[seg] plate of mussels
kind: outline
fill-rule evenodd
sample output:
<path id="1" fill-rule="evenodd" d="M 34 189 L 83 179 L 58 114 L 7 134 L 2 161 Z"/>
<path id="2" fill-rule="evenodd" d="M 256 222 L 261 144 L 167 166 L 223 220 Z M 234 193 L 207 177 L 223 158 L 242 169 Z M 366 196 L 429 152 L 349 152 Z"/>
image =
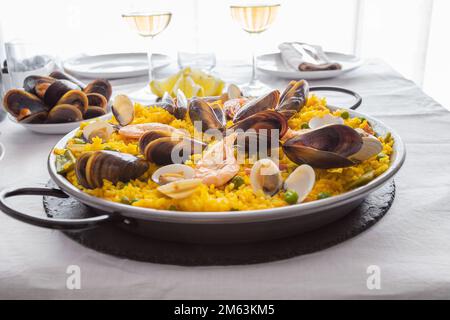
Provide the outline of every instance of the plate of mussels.
<path id="1" fill-rule="evenodd" d="M 112 94 L 112 87 L 108 80 L 98 79 L 86 84 L 68 74 L 59 71 L 55 71 L 47 76 L 31 75 L 25 78 L 22 89 L 11 89 L 4 95 L 3 104 L 9 115 L 10 120 L 25 127 L 26 129 L 43 134 L 65 134 L 78 127 L 80 123 L 86 120 L 101 118 L 108 118 L 110 114 L 110 101 Z"/>

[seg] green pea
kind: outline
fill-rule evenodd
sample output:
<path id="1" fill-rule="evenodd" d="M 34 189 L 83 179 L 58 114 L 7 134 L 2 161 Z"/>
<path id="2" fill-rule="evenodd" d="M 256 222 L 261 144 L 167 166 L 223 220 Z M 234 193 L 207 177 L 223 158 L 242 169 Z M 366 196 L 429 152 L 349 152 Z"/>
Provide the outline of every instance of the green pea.
<path id="1" fill-rule="evenodd" d="M 301 129 L 309 129 L 310 128 L 308 123 L 304 123 L 301 125 Z"/>
<path id="2" fill-rule="evenodd" d="M 390 140 L 392 136 L 390 132 L 388 132 L 384 138 L 384 141 L 387 142 Z"/>
<path id="3" fill-rule="evenodd" d="M 377 160 L 379 160 L 386 157 L 387 155 L 381 152 L 381 154 L 380 152 L 377 156 Z"/>
<path id="4" fill-rule="evenodd" d="M 86 141 L 80 138 L 73 138 L 72 141 L 76 144 L 86 144 Z"/>
<path id="5" fill-rule="evenodd" d="M 177 211 L 178 209 L 175 205 L 171 205 L 168 209 L 170 211 Z"/>
<path id="6" fill-rule="evenodd" d="M 125 196 L 121 198 L 121 202 L 122 204 L 126 204 L 129 205 L 130 203 L 130 201 L 128 197 Z"/>
<path id="7" fill-rule="evenodd" d="M 348 111 L 345 111 L 341 113 L 341 118 L 345 119 L 345 120 L 349 118 L 349 116 L 350 116 Z"/>
<path id="8" fill-rule="evenodd" d="M 244 185 L 245 181 L 243 180 L 245 179 L 240 176 L 235 176 L 231 181 L 234 185 L 234 189 L 239 189 L 240 186 Z"/>
<path id="9" fill-rule="evenodd" d="M 289 204 L 296 204 L 298 201 L 298 197 L 299 199 L 297 192 L 293 190 L 287 190 L 284 196 L 285 201 Z"/>
<path id="10" fill-rule="evenodd" d="M 322 200 L 320 199 L 325 199 L 331 197 L 331 194 L 328 192 L 320 192 L 317 197 L 317 199 Z"/>
<path id="11" fill-rule="evenodd" d="M 130 205 L 133 205 L 134 203 L 139 201 L 139 199 L 134 199 L 130 201 Z"/>
<path id="12" fill-rule="evenodd" d="M 367 118 L 360 118 L 361 123 L 362 123 L 367 120 L 365 119 Z"/>

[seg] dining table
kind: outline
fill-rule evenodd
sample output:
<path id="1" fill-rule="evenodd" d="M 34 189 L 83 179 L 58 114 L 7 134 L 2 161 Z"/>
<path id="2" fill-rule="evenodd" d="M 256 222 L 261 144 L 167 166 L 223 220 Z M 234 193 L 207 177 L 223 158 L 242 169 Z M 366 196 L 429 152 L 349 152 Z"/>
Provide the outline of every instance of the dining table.
<path id="1" fill-rule="evenodd" d="M 358 111 L 379 119 L 398 133 L 406 144 L 407 156 L 403 167 L 395 177 L 396 195 L 390 210 L 380 221 L 359 235 L 321 251 L 267 263 L 227 266 L 207 266 L 191 267 L 140 262 L 101 253 L 80 245 L 59 231 L 30 226 L 0 213 L 0 299 L 243 299 L 377 299 L 450 298 L 450 112 L 428 95 L 412 81 L 405 78 L 381 59 L 368 59 L 357 69 L 335 78 L 310 81 L 312 85 L 328 85 L 344 87 L 358 92 L 364 100 Z M 48 154 L 61 136 L 36 134 L 5 118 L 0 124 L 0 142 L 6 151 L 0 162 L 0 189 L 21 186 L 44 186 L 50 179 L 46 165 Z M 244 63 L 232 61 L 220 62 L 213 72 L 228 82 L 240 84 L 249 78 L 250 68 Z M 26 196 L 10 200 L 22 210 L 43 216 L 42 198 Z M 143 86 L 145 78 L 112 80 L 114 92 L 128 93 Z M 261 80 L 270 87 L 282 89 L 289 81 L 260 73 Z M 76 288 L 67 285 L 71 265 L 79 268 L 81 279 L 80 286 Z M 176 66 L 172 65 L 160 72 L 168 74 L 176 70 Z M 377 278 L 376 286 L 371 281 L 375 271 Z"/>

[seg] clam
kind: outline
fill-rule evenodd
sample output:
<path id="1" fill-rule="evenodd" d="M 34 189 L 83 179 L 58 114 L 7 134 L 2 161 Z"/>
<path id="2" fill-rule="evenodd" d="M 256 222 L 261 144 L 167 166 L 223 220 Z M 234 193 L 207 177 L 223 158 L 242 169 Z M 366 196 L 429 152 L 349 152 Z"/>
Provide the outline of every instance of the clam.
<path id="1" fill-rule="evenodd" d="M 242 97 L 244 97 L 243 96 L 242 92 L 238 86 L 234 84 L 230 84 L 227 89 L 228 100 L 234 99 L 238 99 Z"/>
<path id="2" fill-rule="evenodd" d="M 311 166 L 305 164 L 298 167 L 288 176 L 284 183 L 284 188 L 286 191 L 291 190 L 295 191 L 298 195 L 298 199 L 297 203 L 301 203 L 306 198 L 313 188 L 316 180 L 315 176 L 315 172 Z"/>
<path id="3" fill-rule="evenodd" d="M 106 113 L 106 111 L 108 106 L 108 102 L 104 96 L 100 94 L 96 93 L 91 93 L 86 95 L 88 99 L 88 106 L 91 107 L 99 107 L 105 110 Z"/>
<path id="4" fill-rule="evenodd" d="M 196 190 L 196 188 L 202 184 L 202 179 L 186 179 L 184 180 L 180 180 L 169 183 L 164 185 L 157 188 L 158 191 L 169 197 L 173 199 L 182 199 L 187 197 L 193 194 Z"/>
<path id="5" fill-rule="evenodd" d="M 45 84 L 44 88 L 40 88 L 36 87 L 35 90 L 38 96 L 42 98 L 45 103 L 50 107 L 52 107 L 58 104 L 63 104 L 60 101 L 64 95 L 73 90 L 76 90 L 80 92 L 80 88 L 72 82 L 65 80 L 57 80 L 48 86 Z M 86 105 L 87 108 L 87 102 Z"/>
<path id="6" fill-rule="evenodd" d="M 175 109 L 173 115 L 178 119 L 182 120 L 185 118 L 188 108 L 188 100 L 185 95 L 184 92 L 179 89 L 178 88 L 176 98 Z"/>
<path id="7" fill-rule="evenodd" d="M 71 90 L 67 92 L 57 101 L 56 105 L 64 104 L 68 104 L 73 105 L 73 106 L 78 108 L 83 115 L 87 110 L 89 105 L 89 101 L 87 96 L 83 91 L 79 90 Z"/>
<path id="8" fill-rule="evenodd" d="M 36 117 L 37 113 L 41 116 L 48 111 L 48 107 L 36 96 L 32 94 L 25 91 L 16 89 L 12 89 L 7 92 L 4 97 L 3 102 L 5 109 L 19 121 L 25 121 L 26 118 L 33 116 L 33 123 L 40 117 Z"/>
<path id="9" fill-rule="evenodd" d="M 70 104 L 59 104 L 51 109 L 48 114 L 47 123 L 58 123 L 75 122 L 83 120 L 83 115 L 79 109 L 75 106 Z"/>
<path id="10" fill-rule="evenodd" d="M 250 116 L 234 124 L 231 128 L 235 130 L 239 129 L 245 131 L 252 129 L 257 132 L 261 130 L 266 130 L 267 135 L 272 135 L 275 133 L 272 131 L 276 130 L 280 138 L 284 136 L 288 129 L 288 124 L 286 118 L 279 113 L 272 110 L 266 110 Z"/>
<path id="11" fill-rule="evenodd" d="M 101 79 L 97 79 L 88 84 L 83 90 L 86 94 L 93 93 L 97 93 L 103 95 L 106 99 L 108 102 L 111 97 L 112 93 L 112 87 L 109 81 Z"/>
<path id="12" fill-rule="evenodd" d="M 139 148 L 142 155 L 149 161 L 161 166 L 176 163 L 185 162 L 193 153 L 200 153 L 206 146 L 203 142 L 183 136 L 160 130 L 159 131 L 153 130 L 147 132 L 143 135 L 141 137 L 139 141 Z"/>
<path id="13" fill-rule="evenodd" d="M 344 119 L 340 117 L 334 116 L 331 114 L 327 114 L 322 117 L 314 117 L 309 121 L 308 125 L 310 129 L 316 129 L 327 125 L 334 124 L 339 124 L 343 125 L 344 123 Z"/>
<path id="14" fill-rule="evenodd" d="M 286 140 L 282 146 L 284 152 L 289 159 L 297 164 L 308 164 L 316 168 L 322 168 L 324 169 L 345 167 L 354 165 L 356 163 L 347 157 L 356 153 L 361 149 L 363 142 L 361 137 L 357 131 L 345 125 L 329 125 L 317 129 L 305 132 Z"/>
<path id="15" fill-rule="evenodd" d="M 374 136 L 367 133 L 363 130 L 359 128 L 355 129 L 359 134 L 362 138 L 363 144 L 360 150 L 356 153 L 351 155 L 349 158 L 354 161 L 362 162 L 378 154 L 383 151 L 383 146 L 381 142 Z"/>
<path id="16" fill-rule="evenodd" d="M 279 168 L 272 160 L 268 159 L 261 159 L 256 162 L 253 166 L 250 175 L 251 186 L 255 192 L 262 191 L 267 195 L 271 196 L 277 193 L 280 189 L 282 185 L 282 179 L 281 174 Z"/>
<path id="17" fill-rule="evenodd" d="M 131 100 L 130 100 L 128 96 L 124 95 L 117 95 L 114 100 L 112 107 L 112 111 L 114 116 L 120 125 L 121 126 L 123 127 L 131 123 L 134 119 L 134 106 Z"/>
<path id="18" fill-rule="evenodd" d="M 76 78 L 68 74 L 64 73 L 60 71 L 52 71 L 54 72 L 50 73 L 49 77 L 52 78 L 59 80 L 66 80 L 71 82 L 75 84 L 81 88 L 82 89 L 84 89 L 85 85 L 85 84 Z"/>
<path id="19" fill-rule="evenodd" d="M 100 188 L 103 186 L 103 180 L 107 180 L 115 184 L 120 181 L 125 182 L 138 178 L 144 174 L 149 169 L 149 165 L 146 161 L 129 154 L 111 151 L 107 151 L 103 150 L 84 154 L 78 159 L 75 168 L 75 170 L 78 181 L 83 187 L 91 189 Z"/>
<path id="20" fill-rule="evenodd" d="M 189 104 L 188 110 L 189 116 L 192 122 L 201 122 L 201 131 L 205 132 L 205 131 L 213 129 L 223 131 L 224 127 L 223 123 L 218 118 L 215 111 L 211 107 L 207 102 L 200 98 L 192 98 Z"/>
<path id="21" fill-rule="evenodd" d="M 113 126 L 109 123 L 105 121 L 94 121 L 89 124 L 85 127 L 83 129 L 83 138 L 88 142 L 92 142 L 93 137 L 98 137 L 102 139 L 103 142 L 107 141 L 111 136 L 113 134 L 114 130 Z"/>
<path id="22" fill-rule="evenodd" d="M 235 115 L 234 114 L 233 122 L 238 122 L 250 116 L 262 111 L 276 108 L 278 104 L 280 96 L 280 92 L 278 90 L 274 90 L 256 99 L 251 100 L 239 109 Z"/>
<path id="23" fill-rule="evenodd" d="M 152 176 L 152 180 L 159 185 L 163 185 L 180 180 L 190 179 L 194 178 L 195 174 L 195 170 L 191 167 L 181 164 L 174 164 L 170 165 L 164 166 L 155 171 Z"/>
<path id="24" fill-rule="evenodd" d="M 304 80 L 298 81 L 291 81 L 288 86 L 285 90 L 281 95 L 279 104 L 275 110 L 281 113 L 288 119 L 292 117 L 296 112 L 300 111 L 302 107 L 306 104 L 308 98 L 309 92 L 309 87 L 308 83 Z"/>

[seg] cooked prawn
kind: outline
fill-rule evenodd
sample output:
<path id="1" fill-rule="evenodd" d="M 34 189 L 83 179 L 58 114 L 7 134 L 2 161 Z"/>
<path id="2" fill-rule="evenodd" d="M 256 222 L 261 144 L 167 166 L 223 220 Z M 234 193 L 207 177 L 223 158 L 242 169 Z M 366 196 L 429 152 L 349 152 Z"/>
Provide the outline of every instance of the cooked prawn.
<path id="1" fill-rule="evenodd" d="M 233 133 L 209 148 L 195 167 L 196 174 L 195 177 L 201 179 L 204 184 L 209 185 L 222 186 L 232 179 L 239 171 L 240 167 L 234 154 L 234 143 L 236 139 L 237 133 Z"/>
<path id="2" fill-rule="evenodd" d="M 161 130 L 168 131 L 172 133 L 176 133 L 185 136 L 188 134 L 182 130 L 177 129 L 169 125 L 164 124 L 160 123 L 144 123 L 142 124 L 138 124 L 128 125 L 120 128 L 119 133 L 123 138 L 128 139 L 138 139 L 145 133 L 152 130 Z"/>

